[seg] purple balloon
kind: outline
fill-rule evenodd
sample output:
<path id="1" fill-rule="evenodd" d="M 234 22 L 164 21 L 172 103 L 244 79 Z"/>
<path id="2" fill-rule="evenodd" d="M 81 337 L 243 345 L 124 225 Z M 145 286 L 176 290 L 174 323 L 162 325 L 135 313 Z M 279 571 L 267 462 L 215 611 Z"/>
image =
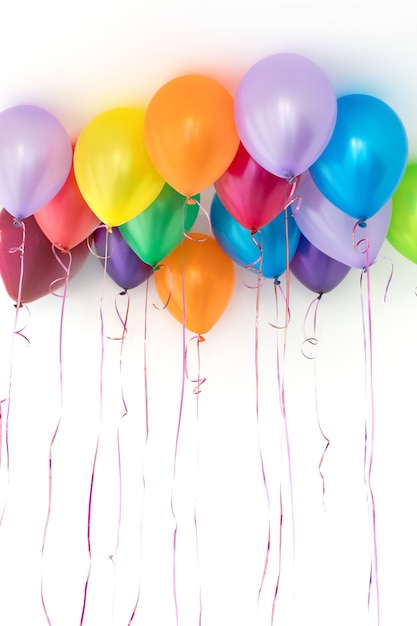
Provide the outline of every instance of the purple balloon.
<path id="1" fill-rule="evenodd" d="M 326 255 L 314 246 L 302 234 L 297 249 L 290 264 L 290 270 L 294 275 L 302 284 L 315 293 L 322 294 L 330 291 L 340 284 L 351 269 L 351 268 Z"/>
<path id="2" fill-rule="evenodd" d="M 106 272 L 118 286 L 126 290 L 136 287 L 146 281 L 153 271 L 152 267 L 142 261 L 128 245 L 117 227 L 113 227 L 108 234 L 107 245 L 106 244 L 106 227 L 98 227 L 94 233 L 94 244 L 101 263 L 104 267 L 106 264 Z"/>
<path id="3" fill-rule="evenodd" d="M 234 100 L 235 123 L 241 141 L 249 153 L 263 168 L 277 176 L 288 179 L 303 173 L 317 160 L 330 140 L 336 123 L 337 111 L 337 98 L 333 87 L 329 79 L 320 67 L 304 56 L 288 53 L 278 53 L 264 58 L 250 68 L 239 83 Z"/>
<path id="4" fill-rule="evenodd" d="M 0 113 L 0 203 L 14 218 L 23 219 L 30 216 L 54 198 L 66 181 L 72 165 L 72 148 L 71 141 L 64 127 L 56 117 L 38 106 L 21 105 L 6 109 Z"/>
<path id="5" fill-rule="evenodd" d="M 367 265 L 364 243 L 358 243 L 367 237 L 368 241 L 368 255 L 369 265 L 374 262 L 385 240 L 392 214 L 392 201 L 390 200 L 374 215 L 361 224 L 367 226 L 363 228 L 358 226 L 358 220 L 339 209 L 323 196 L 315 184 L 309 172 L 305 172 L 302 176 L 298 189 L 298 194 L 301 198 L 301 204 L 299 210 L 295 213 L 294 218 L 302 234 L 317 248 L 329 256 L 351 267 L 362 269 Z"/>

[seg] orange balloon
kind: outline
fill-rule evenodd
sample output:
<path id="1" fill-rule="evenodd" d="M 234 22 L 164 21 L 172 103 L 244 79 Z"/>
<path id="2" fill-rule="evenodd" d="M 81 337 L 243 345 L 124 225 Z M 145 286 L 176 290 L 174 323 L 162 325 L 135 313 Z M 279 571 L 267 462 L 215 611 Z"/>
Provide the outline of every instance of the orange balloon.
<path id="1" fill-rule="evenodd" d="M 235 156 L 240 142 L 234 122 L 234 101 L 230 93 L 216 81 L 204 76 L 191 74 L 175 78 L 163 85 L 152 97 L 145 112 L 144 141 L 151 160 L 154 166 L 165 181 L 178 192 L 188 197 L 195 195 L 214 183 L 225 171 Z"/>
<path id="2" fill-rule="evenodd" d="M 184 323 L 184 302 L 185 304 L 185 326 L 196 334 L 201 335 L 209 331 L 224 313 L 232 297 L 235 285 L 235 270 L 233 261 L 225 253 L 214 238 L 200 233 L 190 233 L 191 239 L 187 238 L 165 258 L 162 265 L 154 273 L 155 286 L 162 302 L 167 304 L 168 311 L 182 324 Z"/>

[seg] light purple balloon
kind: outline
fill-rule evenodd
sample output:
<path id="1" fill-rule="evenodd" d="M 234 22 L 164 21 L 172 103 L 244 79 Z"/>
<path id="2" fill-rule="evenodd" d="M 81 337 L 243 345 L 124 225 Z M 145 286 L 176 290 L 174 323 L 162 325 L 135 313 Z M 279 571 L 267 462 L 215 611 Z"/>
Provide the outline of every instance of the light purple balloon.
<path id="1" fill-rule="evenodd" d="M 239 83 L 234 100 L 234 110 L 236 127 L 242 143 L 253 159 L 259 163 L 263 168 L 277 176 L 288 179 L 304 172 L 317 160 L 329 142 L 335 126 L 337 114 L 337 98 L 331 82 L 321 68 L 312 61 L 302 55 L 278 52 L 259 61 L 248 70 Z"/>
<path id="2" fill-rule="evenodd" d="M 339 285 L 352 268 L 326 255 L 315 247 L 302 235 L 301 235 L 297 249 L 290 263 L 290 270 L 301 283 L 312 291 L 321 294 L 329 292 Z"/>
<path id="3" fill-rule="evenodd" d="M 374 215 L 366 220 L 364 229 L 358 226 L 358 220 L 339 209 L 324 197 L 315 184 L 309 172 L 305 172 L 302 176 L 298 189 L 298 195 L 302 198 L 299 210 L 295 213 L 294 218 L 302 234 L 317 248 L 329 256 L 351 267 L 362 269 L 367 265 L 365 241 L 368 240 L 368 261 L 371 265 L 375 260 L 385 240 L 392 214 L 392 201 L 390 200 Z"/>
<path id="4" fill-rule="evenodd" d="M 28 105 L 18 105 L 0 112 L 0 203 L 14 218 L 23 219 L 30 216 L 54 198 L 67 179 L 72 165 L 72 144 L 65 128 L 57 118 L 42 108 Z"/>

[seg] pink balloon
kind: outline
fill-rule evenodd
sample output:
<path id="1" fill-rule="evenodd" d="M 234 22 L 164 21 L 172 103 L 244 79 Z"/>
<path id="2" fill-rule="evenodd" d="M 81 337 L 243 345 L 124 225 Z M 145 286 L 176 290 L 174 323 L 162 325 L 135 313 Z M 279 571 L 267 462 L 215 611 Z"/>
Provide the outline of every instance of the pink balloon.
<path id="1" fill-rule="evenodd" d="M 335 126 L 337 114 L 337 98 L 330 80 L 319 66 L 304 56 L 288 53 L 278 53 L 264 58 L 251 67 L 243 77 L 235 94 L 234 107 L 236 127 L 241 140 L 252 157 L 265 169 L 282 178 L 289 179 L 306 171 L 321 154 L 329 141 Z"/>
<path id="2" fill-rule="evenodd" d="M 72 145 L 66 130 L 56 117 L 39 107 L 27 105 L 10 107 L 0 113 L 0 205 L 16 218 L 23 219 L 31 215 L 51 200 L 59 191 L 67 179 L 72 163 Z"/>
<path id="3" fill-rule="evenodd" d="M 301 205 L 294 218 L 302 234 L 317 248 L 329 256 L 351 267 L 362 269 L 366 266 L 365 245 L 359 241 L 367 238 L 369 247 L 368 252 L 370 264 L 374 262 L 385 240 L 392 214 L 392 204 L 391 199 L 374 215 L 364 222 L 365 227 L 361 228 L 358 224 L 358 220 L 339 209 L 324 197 L 315 184 L 309 172 L 305 172 L 302 176 L 298 189 L 298 194 L 301 198 Z"/>
<path id="4" fill-rule="evenodd" d="M 215 189 L 223 205 L 236 220 L 244 227 L 250 230 L 257 230 L 269 223 L 286 207 L 292 191 L 294 191 L 299 181 L 297 180 L 294 190 L 287 180 L 274 175 L 266 170 L 253 159 L 241 143 L 234 159 L 231 164 L 221 177 L 215 183 Z"/>

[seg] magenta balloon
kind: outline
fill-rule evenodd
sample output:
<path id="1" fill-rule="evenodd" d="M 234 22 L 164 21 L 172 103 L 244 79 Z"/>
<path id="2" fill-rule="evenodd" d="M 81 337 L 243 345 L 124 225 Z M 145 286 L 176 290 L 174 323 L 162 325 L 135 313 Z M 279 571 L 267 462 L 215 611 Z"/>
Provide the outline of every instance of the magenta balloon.
<path id="1" fill-rule="evenodd" d="M 312 291 L 321 294 L 329 292 L 339 285 L 352 268 L 326 255 L 315 247 L 302 235 L 301 235 L 297 248 L 290 264 L 290 270 L 299 281 L 306 287 Z"/>
<path id="2" fill-rule="evenodd" d="M 214 184 L 215 189 L 223 205 L 242 226 L 250 230 L 258 230 L 273 220 L 286 207 L 293 187 L 283 178 L 278 177 L 266 170 L 253 159 L 241 143 L 233 161 L 224 173 Z M 300 179 L 297 178 L 294 192 Z"/>
<path id="3" fill-rule="evenodd" d="M 309 172 L 305 172 L 302 176 L 298 189 L 298 194 L 301 198 L 301 204 L 299 210 L 295 213 L 294 218 L 302 234 L 317 248 L 329 256 L 351 267 L 362 269 L 366 266 L 365 246 L 358 242 L 367 237 L 369 246 L 368 255 L 370 264 L 374 262 L 385 240 L 392 214 L 392 201 L 390 200 L 374 215 L 365 221 L 366 228 L 357 227 L 358 220 L 339 209 L 324 197 L 315 184 Z"/>
<path id="4" fill-rule="evenodd" d="M 56 117 L 39 107 L 27 105 L 10 107 L 0 113 L 0 203 L 14 218 L 23 219 L 30 216 L 54 198 L 65 182 L 69 174 L 72 163 L 72 148 L 71 141 L 64 127 Z"/>
<path id="5" fill-rule="evenodd" d="M 264 58 L 250 68 L 239 83 L 235 96 L 234 107 L 236 127 L 241 140 L 249 153 L 262 167 L 276 175 L 286 179 L 303 173 L 316 161 L 328 144 L 335 126 L 337 114 L 337 98 L 331 82 L 321 68 L 312 61 L 302 55 L 287 53 L 279 53 Z"/>

